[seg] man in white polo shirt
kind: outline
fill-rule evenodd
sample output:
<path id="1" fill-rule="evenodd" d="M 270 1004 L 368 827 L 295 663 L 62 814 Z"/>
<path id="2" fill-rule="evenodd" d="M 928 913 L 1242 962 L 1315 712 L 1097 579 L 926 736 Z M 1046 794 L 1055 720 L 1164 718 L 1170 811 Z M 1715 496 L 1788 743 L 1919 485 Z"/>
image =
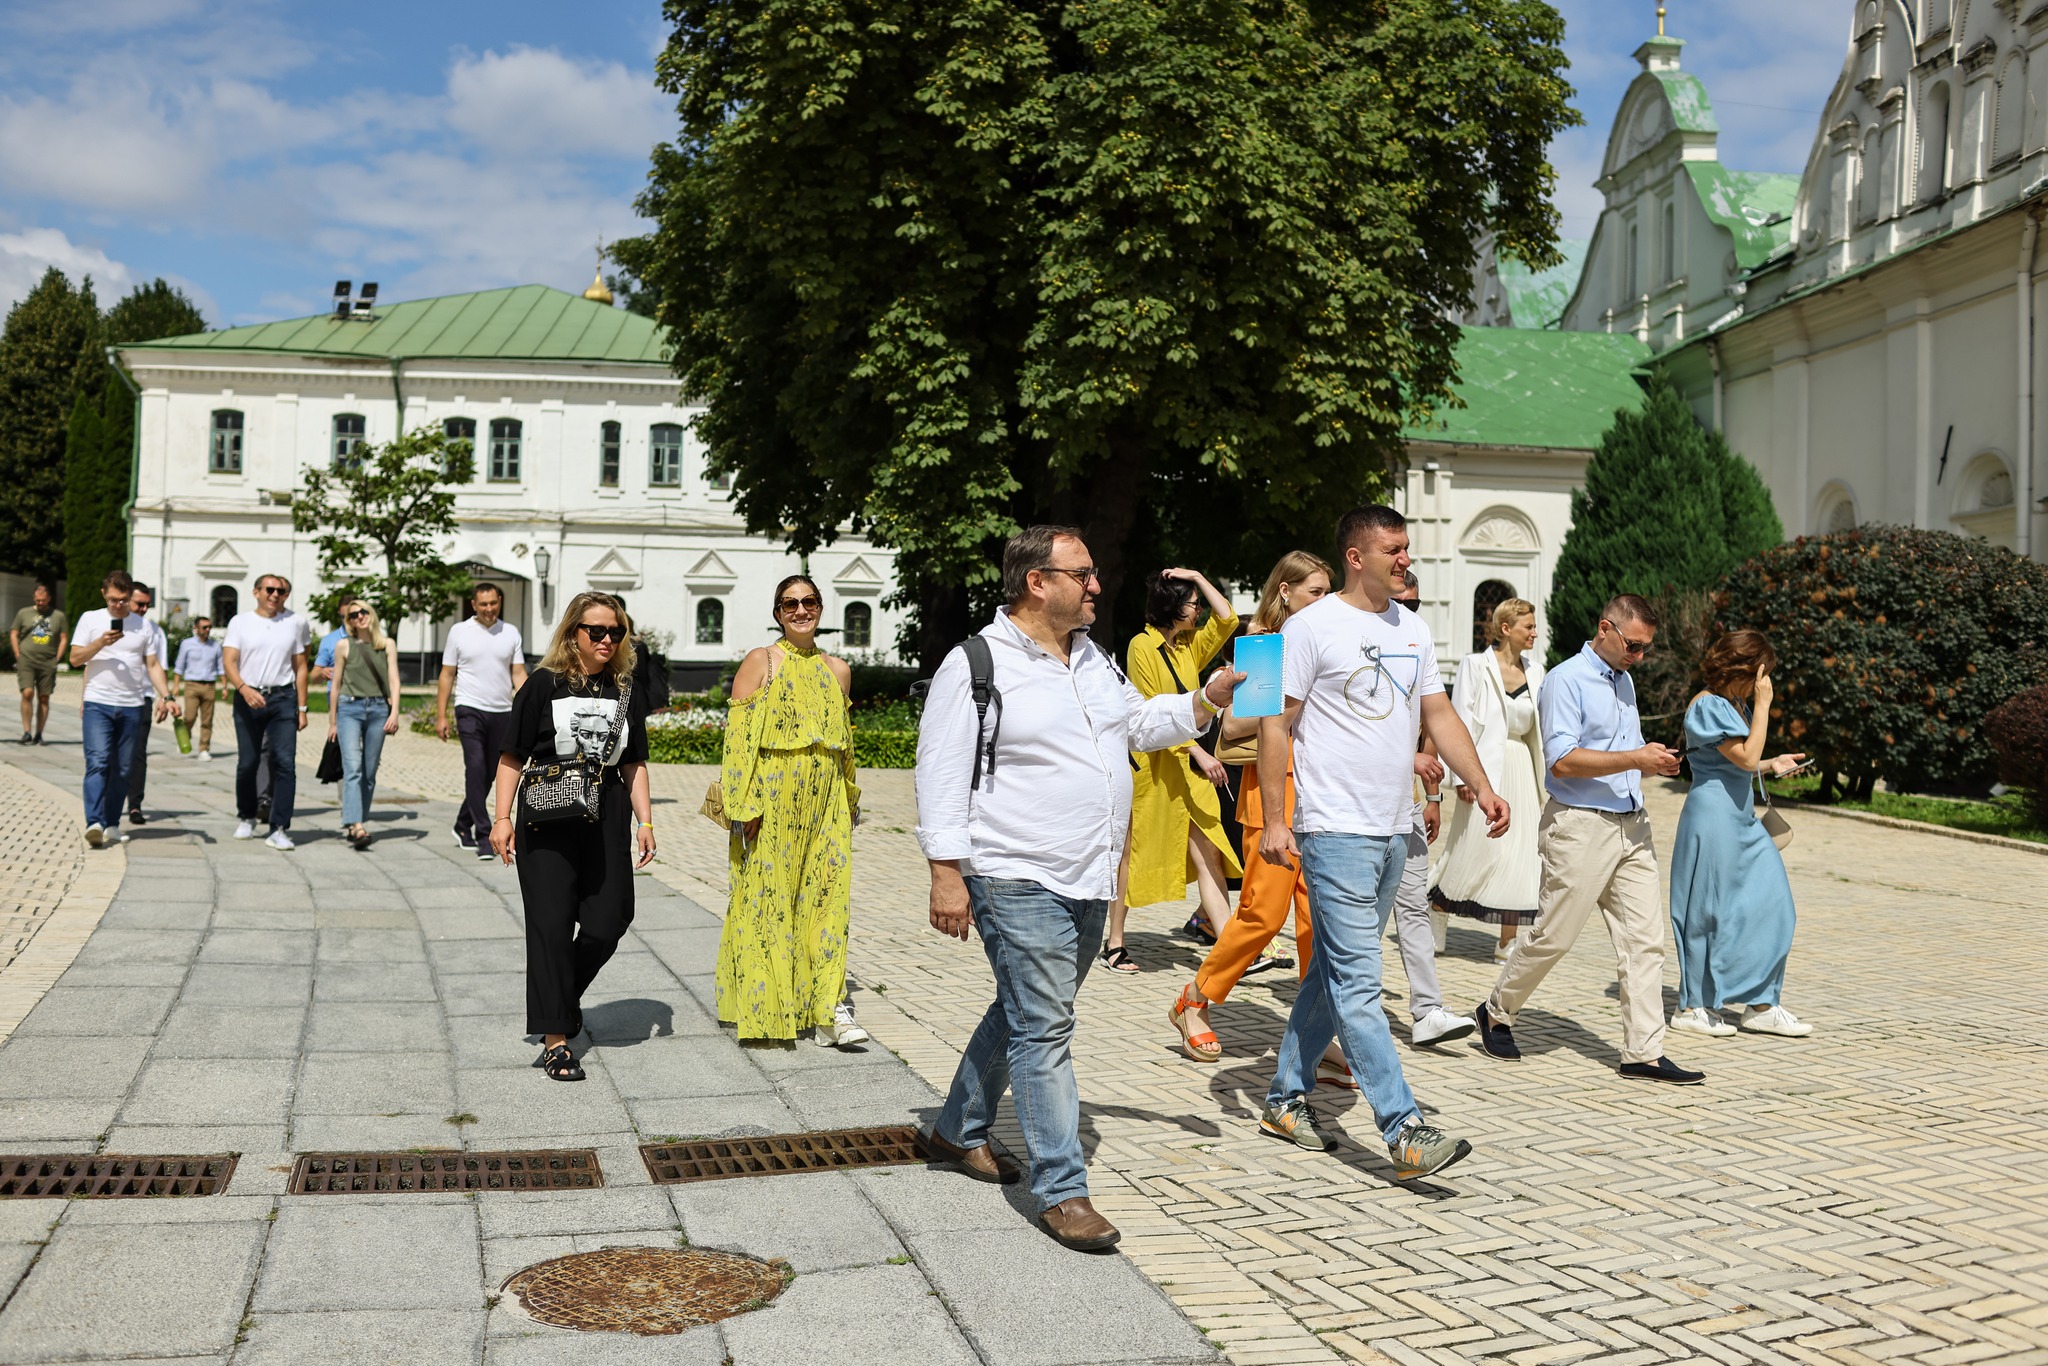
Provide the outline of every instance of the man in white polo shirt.
<path id="1" fill-rule="evenodd" d="M 168 715 L 169 688 L 157 651 L 155 627 L 129 610 L 134 584 L 126 571 L 113 570 L 104 579 L 102 593 L 106 607 L 81 614 L 70 653 L 71 665 L 85 669 L 82 717 L 85 764 L 83 790 L 88 844 L 99 848 L 111 832 L 124 841 L 118 830 L 127 780 L 136 747 L 145 739 L 154 700 L 156 720 Z"/>
<path id="2" fill-rule="evenodd" d="M 461 739 L 466 779 L 465 798 L 452 830 L 458 843 L 486 862 L 496 858 L 488 841 L 491 819 L 487 805 L 499 759 L 507 744 L 513 696 L 526 679 L 523 643 L 517 628 L 502 620 L 503 594 L 496 584 L 479 582 L 469 599 L 473 615 L 449 630 L 439 677 L 436 708 L 436 732 L 444 740 L 449 736 L 451 692 L 454 704 L 454 725 Z"/>
<path id="3" fill-rule="evenodd" d="M 296 847 L 289 834 L 295 795 L 296 733 L 307 725 L 307 653 L 310 634 L 307 618 L 285 607 L 292 586 L 280 575 L 262 575 L 256 583 L 254 611 L 240 612 L 230 622 L 223 641 L 223 668 L 234 695 L 234 717 L 238 742 L 236 793 L 239 821 L 234 838 L 255 838 L 258 797 L 257 769 L 264 745 L 269 745 L 271 773 L 268 845 L 283 851 Z"/>

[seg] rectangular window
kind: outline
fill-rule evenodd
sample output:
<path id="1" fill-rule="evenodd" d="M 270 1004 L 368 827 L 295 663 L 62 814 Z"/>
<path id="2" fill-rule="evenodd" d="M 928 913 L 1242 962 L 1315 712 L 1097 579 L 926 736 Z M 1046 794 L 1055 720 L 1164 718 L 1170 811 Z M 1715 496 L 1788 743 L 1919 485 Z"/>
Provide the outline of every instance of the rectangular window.
<path id="1" fill-rule="evenodd" d="M 615 421 L 607 421 L 601 425 L 599 484 L 605 488 L 616 488 L 619 484 L 621 461 L 621 424 Z"/>
<path id="2" fill-rule="evenodd" d="M 475 450 L 476 420 L 467 418 L 449 418 L 444 421 L 445 455 L 451 457 L 457 453 L 458 445 L 474 458 Z M 442 471 L 445 475 L 451 467 L 450 461 L 444 458 Z"/>
<path id="3" fill-rule="evenodd" d="M 1663 277 L 1666 282 L 1676 281 L 1680 275 L 1676 240 L 1675 205 L 1667 202 L 1662 209 L 1662 235 Z"/>
<path id="4" fill-rule="evenodd" d="M 656 424 L 650 428 L 650 465 L 649 482 L 651 487 L 679 487 L 682 455 L 682 428 L 676 424 Z"/>
<path id="5" fill-rule="evenodd" d="M 706 478 L 707 487 L 715 491 L 731 491 L 731 475 L 725 472 L 711 473 L 707 471 Z"/>
<path id="6" fill-rule="evenodd" d="M 366 421 L 362 415 L 343 414 L 334 417 L 332 444 L 333 466 L 336 470 L 360 470 L 362 461 L 362 453 L 366 445 Z"/>
<path id="7" fill-rule="evenodd" d="M 238 474 L 242 472 L 244 413 L 232 410 L 216 410 L 212 416 L 212 430 L 209 459 L 208 472 Z"/>
<path id="8" fill-rule="evenodd" d="M 1629 224 L 1626 235 L 1625 298 L 1629 304 L 1634 305 L 1640 293 L 1639 280 L 1639 239 L 1637 225 Z"/>
<path id="9" fill-rule="evenodd" d="M 517 419 L 501 418 L 490 422 L 490 446 L 488 460 L 487 478 L 492 482 L 518 482 L 521 477 L 521 445 L 522 423 Z"/>

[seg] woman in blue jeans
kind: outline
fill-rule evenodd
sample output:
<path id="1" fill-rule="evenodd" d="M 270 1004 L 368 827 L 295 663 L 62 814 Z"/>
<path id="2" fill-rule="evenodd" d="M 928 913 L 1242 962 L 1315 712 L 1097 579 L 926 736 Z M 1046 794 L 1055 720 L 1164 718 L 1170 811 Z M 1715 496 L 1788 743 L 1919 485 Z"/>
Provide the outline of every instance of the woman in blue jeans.
<path id="1" fill-rule="evenodd" d="M 357 849 L 367 849 L 371 838 L 364 822 L 374 793 L 376 774 L 385 737 L 396 732 L 400 720 L 394 704 L 400 693 L 396 650 L 382 632 L 375 612 L 365 601 L 349 599 L 340 606 L 346 636 L 337 642 L 330 694 L 329 739 L 338 739 L 343 767 L 342 800 L 345 834 Z"/>

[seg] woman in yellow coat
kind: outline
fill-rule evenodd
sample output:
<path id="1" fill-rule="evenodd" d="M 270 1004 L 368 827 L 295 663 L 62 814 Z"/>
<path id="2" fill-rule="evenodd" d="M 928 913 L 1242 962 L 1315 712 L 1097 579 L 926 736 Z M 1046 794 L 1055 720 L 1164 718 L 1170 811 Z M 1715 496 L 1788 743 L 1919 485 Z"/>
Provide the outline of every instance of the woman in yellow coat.
<path id="1" fill-rule="evenodd" d="M 1228 769 L 1207 752 L 1193 744 L 1135 756 L 1127 896 L 1112 905 L 1103 957 L 1111 968 L 1122 968 L 1128 961 L 1123 932 L 1127 906 L 1183 901 L 1190 881 L 1199 884 L 1200 910 L 1189 920 L 1188 931 L 1211 944 L 1230 915 L 1227 879 L 1243 875 L 1222 824 L 1217 789 L 1228 783 Z M 1129 643 L 1126 669 L 1131 682 L 1144 696 L 1193 691 L 1201 686 L 1201 672 L 1235 634 L 1239 621 L 1229 602 L 1203 575 L 1178 567 L 1154 575 L 1147 587 L 1147 629 Z M 1197 628 L 1203 600 L 1210 610 L 1209 620 Z"/>

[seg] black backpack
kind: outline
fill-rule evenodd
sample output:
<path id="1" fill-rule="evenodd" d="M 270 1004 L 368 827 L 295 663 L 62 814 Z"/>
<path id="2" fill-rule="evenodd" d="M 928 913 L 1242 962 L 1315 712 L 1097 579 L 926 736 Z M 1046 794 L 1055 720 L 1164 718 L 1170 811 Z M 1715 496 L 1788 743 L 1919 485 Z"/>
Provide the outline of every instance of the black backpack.
<path id="1" fill-rule="evenodd" d="M 1003 703 L 1000 690 L 995 687 L 992 649 L 984 636 L 977 634 L 968 637 L 959 647 L 965 654 L 970 668 L 970 692 L 977 712 L 977 737 L 970 788 L 981 787 L 985 764 L 991 783 L 996 765 L 996 754 Z M 930 679 L 922 679 L 912 684 L 910 694 L 921 702 L 929 695 Z M 993 725 L 988 721 L 991 708 L 996 713 Z"/>

